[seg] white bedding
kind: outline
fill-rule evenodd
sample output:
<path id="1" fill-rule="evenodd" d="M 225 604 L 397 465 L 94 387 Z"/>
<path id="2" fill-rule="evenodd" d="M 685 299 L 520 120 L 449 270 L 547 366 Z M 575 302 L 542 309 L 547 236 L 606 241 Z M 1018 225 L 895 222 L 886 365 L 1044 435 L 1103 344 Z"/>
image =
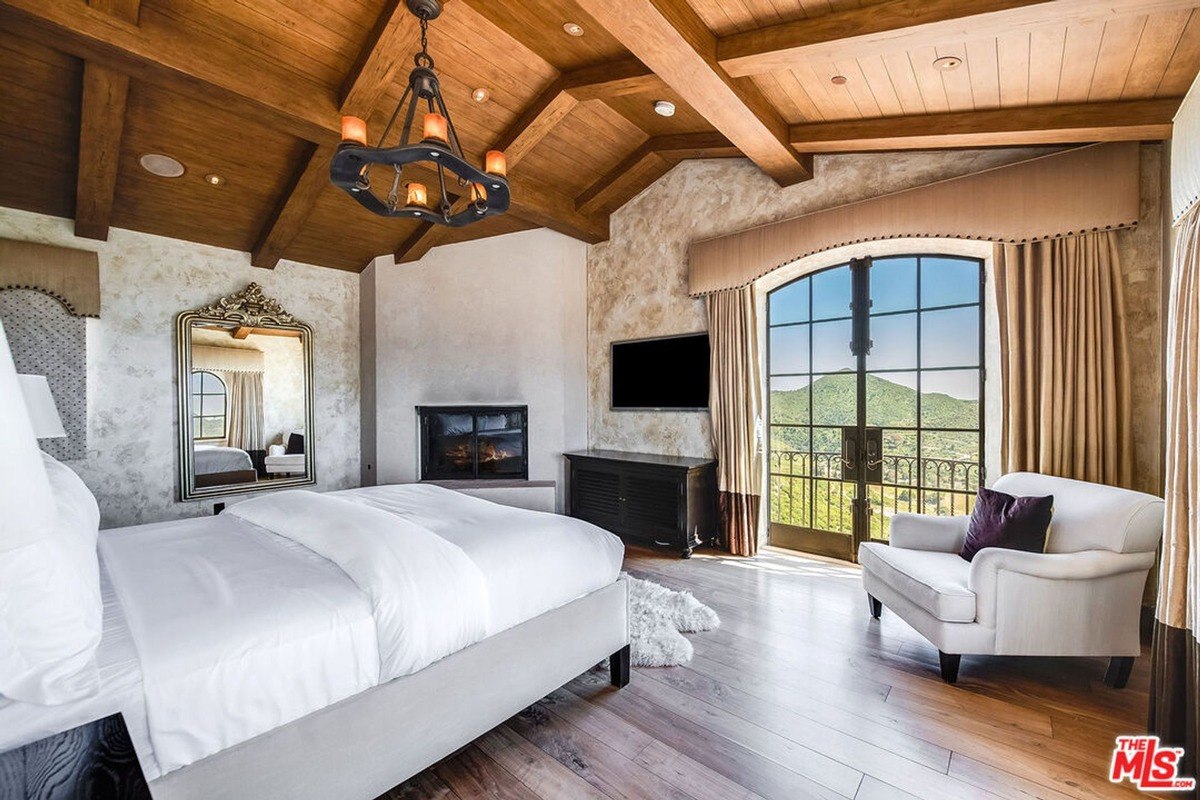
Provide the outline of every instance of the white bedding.
<path id="1" fill-rule="evenodd" d="M 488 637 L 614 582 L 618 578 L 625 550 L 619 538 L 594 525 L 572 517 L 505 506 L 431 484 L 402 484 L 332 492 L 334 496 L 388 511 L 425 528 L 457 545 L 480 567 L 489 597 L 487 632 Z"/>
<path id="2" fill-rule="evenodd" d="M 319 495 L 309 492 L 276 493 L 237 504 L 220 516 L 102 531 L 99 548 L 128 624 L 128 632 L 107 617 L 101 648 L 102 695 L 72 709 L 20 708 L 0 703 L 0 751 L 121 709 L 126 715 L 148 779 L 152 779 L 313 712 L 465 646 L 615 582 L 624 550 L 618 538 L 581 520 L 507 507 L 428 484 L 371 488 Z M 290 539 L 261 527 L 261 523 L 284 529 Z"/>
<path id="3" fill-rule="evenodd" d="M 115 585 L 140 657 L 150 739 L 160 770 L 163 774 L 367 689 L 378 682 L 379 659 L 370 601 L 337 566 L 295 543 L 231 517 L 221 516 L 106 531 L 100 537 L 101 553 Z"/>
<path id="4" fill-rule="evenodd" d="M 194 467 L 196 475 L 201 475 L 236 471 L 253 470 L 254 466 L 249 454 L 244 449 L 215 445 L 197 444 L 194 448 Z"/>
<path id="5" fill-rule="evenodd" d="M 138 656 L 122 610 L 106 570 L 102 566 L 100 575 L 103 606 L 103 634 L 95 655 L 101 685 L 97 694 L 79 700 L 52 706 L 20 702 L 0 697 L 0 753 L 115 713 L 122 713 L 146 776 L 158 775 L 159 770 L 150 745 Z"/>

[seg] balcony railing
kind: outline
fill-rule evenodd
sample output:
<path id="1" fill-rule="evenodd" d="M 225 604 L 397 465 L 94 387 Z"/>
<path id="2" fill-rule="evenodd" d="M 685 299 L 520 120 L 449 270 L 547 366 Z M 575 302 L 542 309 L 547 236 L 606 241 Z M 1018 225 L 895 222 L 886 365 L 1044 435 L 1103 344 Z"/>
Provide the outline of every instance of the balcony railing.
<path id="1" fill-rule="evenodd" d="M 870 536 L 886 540 L 892 514 L 898 512 L 938 514 L 969 514 L 981 479 L 978 461 L 940 458 L 918 458 L 914 455 L 884 454 L 882 483 L 867 485 L 871 511 Z M 852 502 L 856 489 L 853 483 L 843 482 L 840 454 L 835 452 L 815 452 L 771 451 L 769 460 L 771 477 L 770 484 L 771 520 L 777 523 L 850 533 L 853 529 Z"/>

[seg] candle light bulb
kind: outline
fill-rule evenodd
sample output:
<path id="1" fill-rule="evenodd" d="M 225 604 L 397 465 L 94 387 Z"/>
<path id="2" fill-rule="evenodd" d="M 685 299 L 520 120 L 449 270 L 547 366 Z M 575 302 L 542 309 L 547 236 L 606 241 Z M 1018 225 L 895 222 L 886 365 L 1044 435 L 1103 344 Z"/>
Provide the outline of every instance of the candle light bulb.
<path id="1" fill-rule="evenodd" d="M 492 150 L 487 152 L 485 159 L 485 172 L 495 175 L 502 176 L 506 176 L 506 156 L 502 151 Z"/>
<path id="2" fill-rule="evenodd" d="M 486 203 L 487 199 L 487 192 L 485 186 L 479 183 L 470 183 L 470 199 L 472 203 Z"/>
<path id="3" fill-rule="evenodd" d="M 406 205 L 411 207 L 414 206 L 428 208 L 428 200 L 427 189 L 425 185 L 417 182 L 411 182 L 407 184 L 407 196 Z"/>
<path id="4" fill-rule="evenodd" d="M 341 137 L 343 142 L 353 142 L 365 146 L 367 141 L 367 130 L 366 123 L 363 119 L 352 116 L 343 116 L 341 124 Z"/>
<path id="5" fill-rule="evenodd" d="M 429 112 L 424 115 L 423 132 L 423 136 L 424 140 L 433 140 L 448 144 L 448 123 L 446 118 L 440 114 L 435 112 Z"/>

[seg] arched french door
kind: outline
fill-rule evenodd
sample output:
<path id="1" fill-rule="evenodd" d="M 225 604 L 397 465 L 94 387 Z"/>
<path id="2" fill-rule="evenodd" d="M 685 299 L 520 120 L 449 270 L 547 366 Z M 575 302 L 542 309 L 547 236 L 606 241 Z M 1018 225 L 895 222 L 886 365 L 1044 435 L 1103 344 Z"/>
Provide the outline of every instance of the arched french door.
<path id="1" fill-rule="evenodd" d="M 887 539 L 891 515 L 899 511 L 938 514 L 969 514 L 983 475 L 984 419 L 982 411 L 984 372 L 983 263 L 979 259 L 931 254 L 856 260 L 812 273 L 769 292 L 767 304 L 768 436 L 770 535 L 771 544 L 852 560 L 860 541 Z"/>

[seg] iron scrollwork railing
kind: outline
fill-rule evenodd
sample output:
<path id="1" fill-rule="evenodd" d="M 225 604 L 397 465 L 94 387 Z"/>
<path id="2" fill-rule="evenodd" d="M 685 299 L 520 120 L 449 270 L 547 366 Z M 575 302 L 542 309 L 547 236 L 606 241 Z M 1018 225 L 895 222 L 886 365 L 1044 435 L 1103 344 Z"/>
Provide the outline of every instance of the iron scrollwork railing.
<path id="1" fill-rule="evenodd" d="M 971 501 L 980 483 L 980 464 L 974 460 L 935 458 L 918 458 L 914 455 L 885 454 L 883 458 L 883 482 L 870 487 L 869 498 L 874 511 L 870 534 L 876 538 L 886 538 L 889 512 L 901 511 L 940 514 L 969 513 Z M 851 532 L 853 485 L 842 482 L 841 453 L 819 452 L 771 451 L 770 457 L 772 521 L 788 524 Z"/>

